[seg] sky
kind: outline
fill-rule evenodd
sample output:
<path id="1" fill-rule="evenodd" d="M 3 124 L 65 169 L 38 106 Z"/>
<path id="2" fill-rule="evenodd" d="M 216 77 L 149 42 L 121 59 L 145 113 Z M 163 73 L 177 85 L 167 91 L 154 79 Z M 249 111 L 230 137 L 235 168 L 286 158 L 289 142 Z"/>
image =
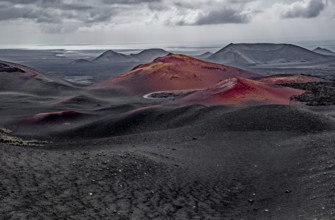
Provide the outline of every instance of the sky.
<path id="1" fill-rule="evenodd" d="M 335 0 L 0 0 L 0 45 L 31 45 L 102 44 L 137 44 L 154 43 L 160 44 L 168 43 L 187 44 L 231 42 L 291 42 L 315 40 L 335 40 Z"/>

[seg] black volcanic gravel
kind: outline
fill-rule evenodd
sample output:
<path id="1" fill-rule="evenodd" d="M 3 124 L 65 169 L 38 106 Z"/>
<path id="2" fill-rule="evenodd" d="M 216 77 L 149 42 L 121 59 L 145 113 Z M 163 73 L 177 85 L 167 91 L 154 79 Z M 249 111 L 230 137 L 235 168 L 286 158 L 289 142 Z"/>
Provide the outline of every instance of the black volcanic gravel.
<path id="1" fill-rule="evenodd" d="M 314 82 L 302 84 L 300 83 L 294 83 L 282 84 L 280 85 L 299 89 L 306 90 L 307 92 L 299 96 L 296 96 L 292 98 L 297 101 L 304 102 L 308 105 L 311 106 L 321 106 L 334 105 L 335 103 L 335 81 L 330 81 L 332 82 Z"/>

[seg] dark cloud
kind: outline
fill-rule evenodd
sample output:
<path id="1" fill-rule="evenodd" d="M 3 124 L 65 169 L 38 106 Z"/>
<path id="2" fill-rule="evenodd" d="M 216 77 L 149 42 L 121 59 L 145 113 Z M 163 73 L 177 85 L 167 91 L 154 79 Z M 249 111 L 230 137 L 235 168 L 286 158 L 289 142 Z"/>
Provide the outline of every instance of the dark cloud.
<path id="1" fill-rule="evenodd" d="M 259 5 L 274 5 L 265 0 L 0 0 L 0 21 L 14 21 L 12 20 L 34 23 L 42 27 L 43 31 L 59 32 L 70 31 L 75 31 L 82 27 L 91 27 L 97 24 L 103 25 L 107 24 L 112 26 L 126 23 L 146 21 L 150 16 L 155 19 L 151 20 L 162 24 L 175 25 L 179 26 L 190 25 L 196 26 L 222 24 L 232 23 L 237 24 L 249 23 L 255 14 L 260 12 L 255 9 L 251 3 L 259 3 Z M 327 1 L 334 2 L 335 0 L 296 0 L 293 4 L 291 0 L 276 0 L 275 2 L 284 7 L 281 16 L 285 18 L 291 18 L 300 17 L 309 18 L 318 16 L 322 10 L 326 7 Z"/>
<path id="2" fill-rule="evenodd" d="M 285 18 L 313 18 L 318 16 L 325 8 L 327 4 L 327 1 L 321 0 L 306 0 L 302 1 L 296 2 L 292 4 L 282 13 L 282 17 Z"/>
<path id="3" fill-rule="evenodd" d="M 133 7 L 141 3 L 145 4 L 154 3 L 158 3 L 162 0 L 90 0 L 80 1 L 78 0 L 74 1 L 58 0 L 0 0 L 0 20 L 4 20 L 25 19 L 32 20 L 38 23 L 57 23 L 61 22 L 65 19 L 72 19 L 77 20 L 83 23 L 102 22 L 110 21 L 111 18 L 121 13 L 125 13 L 132 10 L 132 8 L 123 6 L 129 5 Z"/>
<path id="4" fill-rule="evenodd" d="M 9 7 L 5 5 L 1 5 L 0 10 L 0 20 L 10 20 L 25 16 L 23 15 L 27 13 L 30 12 L 24 9 L 15 9 L 11 7 Z"/>
<path id="5" fill-rule="evenodd" d="M 93 7 L 91 6 L 86 5 L 74 4 L 63 4 L 65 5 L 58 6 L 55 8 L 59 8 L 63 10 L 85 10 L 83 11 L 93 9 Z"/>
<path id="6" fill-rule="evenodd" d="M 227 3 L 238 4 L 244 4 L 257 1 L 258 0 L 226 0 L 229 2 Z"/>
<path id="7" fill-rule="evenodd" d="M 136 4 L 147 3 L 162 2 L 162 0 L 103 0 L 104 3 L 109 4 L 121 4 L 125 5 L 130 4 Z"/>
<path id="8" fill-rule="evenodd" d="M 14 4 L 24 4 L 22 5 L 31 4 L 38 4 L 36 3 L 41 4 L 50 3 L 54 3 L 57 1 L 49 0 L 0 0 L 0 2 L 8 2 Z M 57 3 L 64 3 L 61 1 L 59 2 Z"/>
<path id="9" fill-rule="evenodd" d="M 54 16 L 50 15 L 48 11 L 44 10 L 45 11 L 36 9 L 38 8 L 32 7 L 12 7 L 12 5 L 2 5 L 2 7 L 0 7 L 0 20 L 9 20 L 26 19 L 33 20 L 38 23 L 46 22 L 48 23 L 52 23 L 56 22 Z"/>
<path id="10" fill-rule="evenodd" d="M 232 9 L 224 9 L 222 10 L 212 11 L 205 15 L 200 16 L 198 19 L 194 24 L 195 25 L 205 25 L 218 24 L 237 23 L 247 23 L 250 21 L 250 17 L 246 14 L 242 14 L 239 12 Z"/>
<path id="11" fill-rule="evenodd" d="M 25 1 L 21 0 L 9 1 L 0 1 L 0 20 L 20 20 L 24 19 L 33 21 L 37 23 L 62 23 L 66 20 L 71 20 L 87 24 L 101 22 L 105 22 L 109 21 L 114 16 L 122 12 L 122 10 L 118 7 L 111 7 L 113 6 L 103 7 L 105 6 L 96 7 L 85 4 L 74 3 L 72 4 L 67 4 L 49 0 L 29 0 Z"/>
<path id="12" fill-rule="evenodd" d="M 234 23 L 235 24 L 246 23 L 250 22 L 251 19 L 255 13 L 260 13 L 253 10 L 247 8 L 247 5 L 258 0 L 211 0 L 193 1 L 189 0 L 181 1 L 173 0 L 166 4 L 159 4 L 159 6 L 156 5 L 150 9 L 154 10 L 163 11 L 169 10 L 174 12 L 172 16 L 164 22 L 168 25 L 187 26 L 194 26 L 222 24 Z"/>
<path id="13" fill-rule="evenodd" d="M 83 3 L 66 3 L 63 1 L 43 0 L 10 0 L 12 1 L 4 0 L 0 0 L 0 3 L 3 2 L 8 4 L 15 9 L 15 8 L 19 8 L 21 7 L 16 7 L 14 6 L 23 5 L 23 7 L 25 7 L 30 5 L 31 6 L 35 6 L 41 8 L 53 8 L 63 10 L 86 10 L 91 9 L 94 7 Z"/>

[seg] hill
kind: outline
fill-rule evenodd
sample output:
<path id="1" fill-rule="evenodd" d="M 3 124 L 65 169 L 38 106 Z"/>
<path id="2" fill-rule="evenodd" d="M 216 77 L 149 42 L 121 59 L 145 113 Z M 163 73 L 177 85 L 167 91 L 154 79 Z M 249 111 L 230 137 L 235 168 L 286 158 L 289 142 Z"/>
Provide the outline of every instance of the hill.
<path id="1" fill-rule="evenodd" d="M 335 52 L 332 51 L 327 49 L 318 47 L 319 48 L 314 49 L 313 52 L 323 55 L 330 56 L 335 56 Z"/>
<path id="2" fill-rule="evenodd" d="M 208 59 L 208 60 L 220 63 L 227 64 L 232 64 L 240 66 L 244 66 L 262 64 L 268 64 L 291 63 L 308 63 L 325 61 L 330 58 L 298 46 L 289 44 L 279 44 L 261 43 L 259 44 L 230 44 L 225 47 L 212 55 Z"/>
<path id="3" fill-rule="evenodd" d="M 221 80 L 236 76 L 240 76 L 246 78 L 260 77 L 260 75 L 251 72 L 236 68 L 208 62 L 197 59 L 189 56 L 178 54 L 168 54 L 167 56 L 161 57 L 156 59 L 152 62 L 135 67 L 134 69 L 121 75 L 91 86 L 92 88 L 97 89 L 120 88 L 131 94 L 142 95 L 152 92 L 158 91 L 175 90 L 185 90 L 205 88 L 209 87 L 217 83 Z"/>
<path id="4" fill-rule="evenodd" d="M 47 76 L 28 67 L 21 65 L 4 61 L 0 61 L 0 91 L 7 91 L 22 92 L 34 94 L 45 95 L 58 93 L 76 89 L 72 84 L 62 80 L 49 76 Z"/>
<path id="5" fill-rule="evenodd" d="M 306 132 L 310 132 L 326 130 L 333 130 L 335 127 L 334 119 L 295 106 L 279 105 L 271 105 L 251 106 L 229 110 L 223 106 L 212 106 L 208 107 L 197 105 L 190 105 L 181 107 L 150 107 L 128 112 L 119 117 L 115 117 L 115 115 L 108 115 L 107 117 L 72 128 L 60 131 L 57 135 L 63 136 L 74 137 L 99 138 L 103 137 L 120 136 L 132 134 L 141 134 L 149 132 L 167 130 L 185 127 L 189 129 L 211 133 L 212 132 L 237 131 L 281 131 L 285 132 L 289 131 Z M 183 130 L 177 130 L 178 133 Z"/>
<path id="6" fill-rule="evenodd" d="M 150 49 L 144 50 L 136 54 L 131 54 L 130 56 L 134 58 L 136 60 L 140 62 L 148 62 L 158 57 L 164 56 L 170 53 L 162 49 L 158 49 L 154 48 L 155 49 Z"/>
<path id="7" fill-rule="evenodd" d="M 207 59 L 212 55 L 214 54 L 210 52 L 206 52 L 204 53 L 193 57 L 200 59 L 204 59 L 205 60 Z"/>
<path id="8" fill-rule="evenodd" d="M 294 96 L 303 94 L 306 91 L 284 87 L 274 86 L 269 85 L 258 81 L 247 79 L 240 77 L 234 77 L 229 79 L 224 80 L 213 87 L 207 89 L 199 90 L 190 95 L 187 96 L 181 100 L 182 103 L 193 104 L 218 105 L 245 105 L 280 104 L 287 105 L 291 103 L 291 97 Z"/>
<path id="9" fill-rule="evenodd" d="M 77 59 L 69 63 L 75 65 L 76 64 L 80 65 L 81 64 L 92 64 L 92 62 L 86 59 Z"/>
<path id="10" fill-rule="evenodd" d="M 105 51 L 105 52 L 93 60 L 93 62 L 102 63 L 117 63 L 136 62 L 140 63 L 144 62 L 148 62 L 158 57 L 168 55 L 166 54 L 170 53 L 162 49 L 158 49 L 154 48 L 155 49 L 150 49 L 144 50 L 138 53 L 134 54 L 126 55 L 128 54 L 119 53 L 112 50 Z"/>
<path id="11" fill-rule="evenodd" d="M 106 51 L 102 54 L 93 60 L 93 62 L 104 63 L 109 63 L 111 62 L 115 63 L 130 62 L 134 62 L 135 60 L 131 57 L 127 55 L 113 51 L 114 50 L 110 50 Z"/>

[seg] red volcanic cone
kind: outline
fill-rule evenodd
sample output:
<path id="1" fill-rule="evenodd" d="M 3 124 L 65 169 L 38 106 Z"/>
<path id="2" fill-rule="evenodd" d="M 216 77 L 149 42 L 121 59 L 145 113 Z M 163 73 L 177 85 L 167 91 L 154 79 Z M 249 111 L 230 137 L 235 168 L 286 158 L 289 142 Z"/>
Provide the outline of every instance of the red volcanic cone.
<path id="1" fill-rule="evenodd" d="M 180 100 L 182 103 L 193 104 L 218 105 L 247 105 L 270 104 L 290 104 L 292 96 L 300 95 L 304 93 L 304 91 L 285 87 L 273 86 L 260 82 L 253 80 L 238 77 L 228 79 L 224 80 L 213 87 L 197 91 L 186 97 Z"/>
<path id="2" fill-rule="evenodd" d="M 179 90 L 184 90 L 206 88 L 214 85 L 221 80 L 237 76 L 241 76 L 245 78 L 249 78 L 260 77 L 260 75 L 236 68 L 203 61 L 189 56 L 178 54 L 169 54 L 166 56 L 155 59 L 152 63 L 140 65 L 135 68 L 131 71 L 92 86 L 92 88 L 97 89 L 119 88 L 124 90 L 131 94 L 142 95 L 156 91 Z"/>

